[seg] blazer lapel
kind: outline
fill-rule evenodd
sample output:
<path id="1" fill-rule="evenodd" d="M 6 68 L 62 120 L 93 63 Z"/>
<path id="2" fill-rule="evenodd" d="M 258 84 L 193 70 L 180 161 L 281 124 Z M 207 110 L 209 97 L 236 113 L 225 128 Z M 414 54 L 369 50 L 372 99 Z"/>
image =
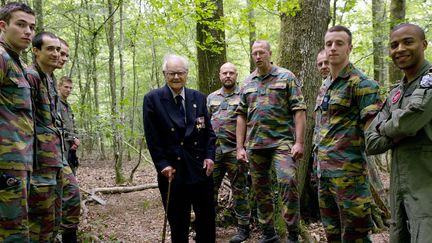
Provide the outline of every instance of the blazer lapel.
<path id="1" fill-rule="evenodd" d="M 197 111 L 197 105 L 195 101 L 195 98 L 192 93 L 189 89 L 185 88 L 185 96 L 186 96 L 185 100 L 187 123 L 186 133 L 185 136 L 187 136 L 191 134 L 194 129 L 195 124 L 195 120 Z"/>
<path id="2" fill-rule="evenodd" d="M 180 112 L 177 107 L 173 97 L 171 91 L 167 85 L 166 84 L 163 90 L 163 94 L 161 100 L 163 104 L 166 111 L 173 122 L 178 126 L 182 128 L 185 128 L 185 124 L 184 119 L 181 115 Z"/>

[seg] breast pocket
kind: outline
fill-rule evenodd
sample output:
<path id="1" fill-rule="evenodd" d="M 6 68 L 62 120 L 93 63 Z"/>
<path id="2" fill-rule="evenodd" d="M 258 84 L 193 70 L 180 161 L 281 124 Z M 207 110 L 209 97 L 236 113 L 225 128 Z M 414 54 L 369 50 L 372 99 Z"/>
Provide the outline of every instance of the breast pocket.
<path id="1" fill-rule="evenodd" d="M 218 111 L 219 109 L 219 105 L 220 107 L 221 101 L 219 100 L 211 100 L 209 103 L 209 109 L 211 114 L 212 114 Z"/>
<path id="2" fill-rule="evenodd" d="M 29 84 L 24 77 L 9 77 L 9 82 L 5 86 L 1 87 L 1 92 L 5 101 L 12 107 L 10 109 L 31 111 L 31 89 Z"/>
<path id="3" fill-rule="evenodd" d="M 234 99 L 232 99 L 227 102 L 228 106 L 228 108 L 226 108 L 232 112 L 235 112 L 240 102 L 240 99 L 238 98 Z"/>
<path id="4" fill-rule="evenodd" d="M 276 82 L 268 86 L 268 97 L 269 101 L 268 101 L 270 105 L 282 105 L 286 103 L 287 99 L 287 94 L 286 90 L 287 86 L 287 84 L 284 80 L 284 82 Z"/>
<path id="5" fill-rule="evenodd" d="M 350 109 L 352 101 L 352 99 L 350 95 L 346 92 L 331 92 L 328 103 L 330 112 L 331 111 L 335 111 L 340 110 Z"/>

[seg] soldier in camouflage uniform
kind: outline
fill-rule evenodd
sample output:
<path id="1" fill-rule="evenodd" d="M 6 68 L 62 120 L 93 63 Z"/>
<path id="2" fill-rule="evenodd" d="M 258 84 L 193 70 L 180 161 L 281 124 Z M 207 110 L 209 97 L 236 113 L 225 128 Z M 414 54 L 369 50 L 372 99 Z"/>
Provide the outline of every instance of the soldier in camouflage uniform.
<path id="1" fill-rule="evenodd" d="M 330 73 L 329 64 L 328 58 L 324 49 L 323 49 L 318 53 L 317 57 L 316 64 L 319 72 L 322 78 L 323 79 L 327 78 L 327 77 L 329 74 Z"/>
<path id="2" fill-rule="evenodd" d="M 61 97 L 59 105 L 60 110 L 63 123 L 63 133 L 65 144 L 65 156 L 67 163 L 64 163 L 63 172 L 63 186 L 61 223 L 62 239 L 62 243 L 73 243 L 77 242 L 77 230 L 79 225 L 80 205 L 80 193 L 78 181 L 76 177 L 76 171 L 78 164 L 78 160 L 75 152 L 80 144 L 75 128 L 73 112 L 67 100 L 67 99 L 71 93 L 73 86 L 72 81 L 69 77 L 63 76 L 59 81 L 58 88 Z M 60 57 L 57 68 L 61 69 L 67 61 L 69 56 L 69 47 L 65 40 L 60 39 L 61 45 Z"/>
<path id="3" fill-rule="evenodd" d="M 367 153 L 376 154 L 392 149 L 392 155 L 390 187 L 390 202 L 392 218 L 390 228 L 390 242 L 417 242 L 421 243 L 432 242 L 432 236 L 431 232 L 432 226 L 432 165 L 431 161 L 432 153 L 432 65 L 424 58 L 424 52 L 427 47 L 427 43 L 424 32 L 419 26 L 411 24 L 402 24 L 397 26 L 391 31 L 390 40 L 390 55 L 395 65 L 399 67 L 405 74 L 399 85 L 392 90 L 387 98 L 383 108 L 367 130 L 366 137 Z"/>
<path id="4" fill-rule="evenodd" d="M 309 160 L 308 169 L 310 178 L 311 190 L 306 187 L 308 190 L 303 193 L 307 193 L 306 197 L 308 197 L 308 205 L 301 205 L 303 210 L 303 207 L 307 207 L 304 211 L 305 212 L 302 216 L 310 217 L 312 219 L 316 220 L 320 220 L 319 210 L 318 195 L 318 188 L 317 165 L 317 158 L 318 152 L 317 147 L 319 140 L 319 126 L 317 123 L 320 119 L 319 114 L 314 113 L 314 118 L 315 124 L 313 136 L 313 141 L 312 154 Z M 330 72 L 328 58 L 324 49 L 322 49 L 318 54 L 316 59 L 316 63 L 317 69 L 321 76 L 318 82 L 321 84 L 326 79 Z M 308 181 L 308 178 L 305 179 Z"/>
<path id="5" fill-rule="evenodd" d="M 28 221 L 28 184 L 33 162 L 33 151 L 34 131 L 30 85 L 25 76 L 25 65 L 20 59 L 21 51 L 28 47 L 34 34 L 35 20 L 35 15 L 32 9 L 25 4 L 17 3 L 10 3 L 3 6 L 0 10 L 0 242 L 28 242 L 29 238 Z"/>
<path id="6" fill-rule="evenodd" d="M 36 159 L 30 185 L 29 209 L 30 237 L 31 242 L 40 242 L 53 241 L 55 234 L 55 223 L 56 215 L 55 202 L 61 195 L 62 172 L 63 162 L 61 127 L 61 122 L 57 107 L 58 99 L 53 72 L 57 66 L 60 50 L 60 41 L 55 35 L 49 32 L 41 32 L 34 37 L 32 42 L 35 59 L 33 66 L 28 69 L 27 73 L 29 81 L 35 91 L 33 98 L 35 106 L 36 154 Z"/>
<path id="7" fill-rule="evenodd" d="M 321 217 L 325 230 L 328 242 L 370 242 L 368 232 L 372 229 L 371 210 L 371 194 L 369 186 L 366 158 L 364 150 L 364 128 L 369 123 L 379 110 L 381 103 L 378 83 L 369 79 L 349 62 L 349 55 L 352 49 L 351 38 L 351 32 L 343 26 L 334 26 L 328 30 L 325 36 L 325 49 L 330 63 L 330 74 L 320 88 L 315 109 L 317 116 L 317 125 L 319 126 L 317 167 L 319 180 L 319 200 Z"/>
<path id="8" fill-rule="evenodd" d="M 249 237 L 249 223 L 251 214 L 248 199 L 247 176 L 248 169 L 246 163 L 239 162 L 236 158 L 236 137 L 235 135 L 237 114 L 235 112 L 240 102 L 239 89 L 236 83 L 237 79 L 237 70 L 234 64 L 230 63 L 226 63 L 221 66 L 219 76 L 222 84 L 222 88 L 210 94 L 207 98 L 207 104 L 211 118 L 212 127 L 216 134 L 217 138 L 216 157 L 213 174 L 215 189 L 215 202 L 217 202 L 219 188 L 226 173 L 228 173 L 228 177 L 230 181 L 233 194 L 234 204 L 234 208 L 238 222 L 238 234 L 234 236 L 230 239 L 230 243 L 243 242 Z"/>
<path id="9" fill-rule="evenodd" d="M 299 208 L 299 197 L 296 178 L 297 161 L 303 155 L 304 143 L 305 111 L 306 107 L 301 90 L 301 84 L 294 74 L 288 70 L 271 64 L 271 55 L 270 44 L 266 41 L 256 41 L 252 48 L 252 56 L 257 68 L 246 79 L 240 93 L 240 102 L 237 112 L 237 127 L 236 131 L 237 141 L 237 158 L 243 162 L 250 161 L 250 171 L 252 179 L 252 189 L 255 190 L 258 210 L 258 220 L 263 230 L 263 238 L 260 242 L 280 242 L 279 236 L 275 233 L 273 217 L 274 206 L 273 201 L 274 193 L 272 189 L 272 171 L 275 167 L 282 204 L 282 213 L 287 225 L 289 242 L 298 242 Z"/>

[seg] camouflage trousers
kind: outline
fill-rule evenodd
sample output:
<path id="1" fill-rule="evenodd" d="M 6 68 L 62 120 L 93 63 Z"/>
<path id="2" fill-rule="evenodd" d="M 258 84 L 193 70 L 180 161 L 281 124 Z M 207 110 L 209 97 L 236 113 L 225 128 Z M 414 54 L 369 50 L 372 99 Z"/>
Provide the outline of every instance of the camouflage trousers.
<path id="1" fill-rule="evenodd" d="M 62 182 L 63 188 L 62 204 L 61 227 L 61 231 L 65 232 L 73 230 L 74 231 L 78 229 L 80 212 L 80 201 L 81 203 L 79 185 L 77 179 L 70 166 L 68 165 L 63 168 L 63 184 Z"/>
<path id="2" fill-rule="evenodd" d="M 246 163 L 242 163 L 236 160 L 236 151 L 229 152 L 224 154 L 219 150 L 217 150 L 216 155 L 216 160 L 214 166 L 213 175 L 214 183 L 215 203 L 217 206 L 218 193 L 220 186 L 225 175 L 227 173 L 232 189 L 232 193 L 234 201 L 234 209 L 236 216 L 239 225 L 249 225 L 250 221 L 251 213 L 248 197 L 248 185 L 247 177 L 248 167 Z"/>
<path id="3" fill-rule="evenodd" d="M 61 168 L 50 167 L 48 168 L 42 168 L 34 170 L 31 177 L 29 201 L 29 215 L 30 237 L 30 242 L 53 242 L 56 235 L 56 231 L 59 227 L 58 223 L 61 221 L 58 219 L 61 203 L 61 195 L 62 173 Z M 59 204 L 60 199 L 60 206 Z"/>
<path id="4" fill-rule="evenodd" d="M 371 207 L 371 192 L 369 186 L 368 177 L 365 175 L 341 177 L 321 177 L 319 181 L 319 203 L 322 222 L 324 226 L 328 242 L 371 242 L 369 236 L 369 232 L 372 228 Z"/>
<path id="5" fill-rule="evenodd" d="M 28 171 L 22 171 L 6 170 L 0 169 L 0 242 L 29 242 L 28 213 L 28 205 L 27 203 L 30 172 Z"/>
<path id="6" fill-rule="evenodd" d="M 278 184 L 278 189 L 282 202 L 282 207 L 281 211 L 289 232 L 289 234 L 297 234 L 299 230 L 299 197 L 296 178 L 296 172 L 297 166 L 290 154 L 290 146 L 287 144 L 283 144 L 275 148 L 254 150 L 249 150 L 248 153 L 250 164 L 250 171 L 252 179 L 252 188 L 256 194 L 256 198 L 258 218 L 259 223 L 263 226 L 263 229 L 274 227 L 274 196 L 272 174 L 273 168 L 276 173 L 276 180 Z"/>

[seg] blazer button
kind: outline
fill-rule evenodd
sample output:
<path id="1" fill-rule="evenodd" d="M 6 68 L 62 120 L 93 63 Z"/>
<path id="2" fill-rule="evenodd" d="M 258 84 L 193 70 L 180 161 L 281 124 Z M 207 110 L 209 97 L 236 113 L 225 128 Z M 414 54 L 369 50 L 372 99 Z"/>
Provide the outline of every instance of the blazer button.
<path id="1" fill-rule="evenodd" d="M 199 156 L 196 156 L 196 159 L 199 159 Z"/>
<path id="2" fill-rule="evenodd" d="M 171 131 L 174 132 L 176 130 L 173 128 L 171 128 Z"/>
<path id="3" fill-rule="evenodd" d="M 197 142 L 194 142 L 194 145 L 197 145 Z"/>
<path id="4" fill-rule="evenodd" d="M 181 157 L 177 157 L 177 160 L 181 160 Z"/>
<path id="5" fill-rule="evenodd" d="M 183 146 L 185 144 L 182 142 L 180 142 L 180 145 Z"/>

